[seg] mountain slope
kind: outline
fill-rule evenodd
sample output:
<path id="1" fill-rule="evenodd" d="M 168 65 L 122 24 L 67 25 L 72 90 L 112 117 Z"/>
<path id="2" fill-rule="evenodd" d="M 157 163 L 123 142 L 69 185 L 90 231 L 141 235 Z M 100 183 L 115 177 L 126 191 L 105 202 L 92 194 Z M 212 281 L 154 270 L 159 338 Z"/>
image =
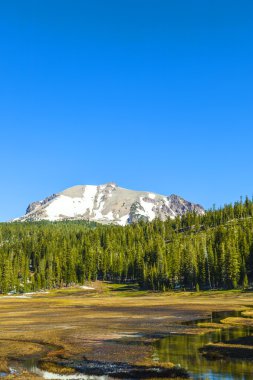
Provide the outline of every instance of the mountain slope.
<path id="1" fill-rule="evenodd" d="M 176 195 L 165 196 L 149 192 L 144 192 L 129 190 L 119 187 L 114 183 L 108 183 L 106 184 L 97 186 L 89 185 L 81 185 L 72 187 L 38 202 L 34 202 L 29 205 L 24 216 L 14 220 L 19 221 L 32 221 L 47 220 L 52 221 L 67 220 L 86 220 L 95 221 L 108 224 L 109 223 L 124 225 L 141 220 L 150 221 L 156 218 L 163 220 L 176 217 L 178 215 L 182 215 L 189 211 L 194 211 L 198 214 L 204 214 L 204 209 L 199 205 L 191 203 Z"/>

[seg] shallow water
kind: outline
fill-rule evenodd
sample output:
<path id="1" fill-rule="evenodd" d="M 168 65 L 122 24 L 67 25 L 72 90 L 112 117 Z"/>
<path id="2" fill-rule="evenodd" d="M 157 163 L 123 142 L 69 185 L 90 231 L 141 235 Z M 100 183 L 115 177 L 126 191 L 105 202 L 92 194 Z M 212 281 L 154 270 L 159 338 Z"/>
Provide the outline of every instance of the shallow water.
<path id="1" fill-rule="evenodd" d="M 29 359 L 24 362 L 24 367 L 29 371 L 38 375 L 47 380 L 109 380 L 108 376 L 97 376 L 87 375 L 83 373 L 79 373 L 68 375 L 61 374 L 57 374 L 47 371 L 41 370 L 38 366 L 38 360 L 36 359 Z"/>
<path id="2" fill-rule="evenodd" d="M 56 374 L 46 371 L 41 370 L 36 366 L 32 367 L 30 367 L 29 370 L 34 373 L 41 376 L 42 377 L 47 380 L 107 380 L 108 378 L 108 376 L 95 376 L 87 375 L 79 373 L 74 374 L 70 375 L 66 375 Z"/>
<path id="3" fill-rule="evenodd" d="M 181 335 L 179 334 L 172 334 L 165 338 L 161 339 L 154 344 L 153 360 L 163 362 L 172 362 L 180 365 L 189 371 L 194 379 L 203 380 L 253 380 L 253 363 L 242 359 L 220 360 L 207 360 L 198 350 L 208 343 L 221 342 L 225 342 L 232 339 L 248 336 L 253 332 L 253 330 L 247 327 L 236 327 L 236 328 L 217 330 L 202 335 L 196 334 Z M 189 325 L 193 325 L 199 322 L 213 322 L 217 323 L 224 318 L 234 316 L 241 316 L 240 312 L 216 312 L 209 318 L 193 322 L 183 323 Z"/>

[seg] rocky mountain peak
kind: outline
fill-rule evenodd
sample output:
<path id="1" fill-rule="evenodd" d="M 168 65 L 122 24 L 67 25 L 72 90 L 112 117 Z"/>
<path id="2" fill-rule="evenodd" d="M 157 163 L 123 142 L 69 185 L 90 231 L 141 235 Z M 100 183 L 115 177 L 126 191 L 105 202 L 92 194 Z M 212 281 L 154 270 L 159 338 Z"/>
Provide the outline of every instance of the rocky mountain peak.
<path id="1" fill-rule="evenodd" d="M 26 214 L 15 220 L 24 221 L 28 220 L 32 221 L 47 220 L 51 221 L 70 220 L 87 220 L 107 224 L 114 224 L 125 225 L 131 223 L 138 222 L 139 220 L 150 221 L 156 218 L 163 220 L 169 218 L 174 218 L 178 215 L 182 215 L 189 211 L 194 211 L 199 214 L 204 214 L 204 209 L 200 205 L 187 201 L 180 197 L 174 194 L 167 196 L 145 191 L 135 191 L 122 188 L 112 181 L 105 184 L 97 186 L 93 185 L 80 185 L 74 186 L 56 194 L 50 196 L 41 201 L 33 202 L 27 207 Z"/>

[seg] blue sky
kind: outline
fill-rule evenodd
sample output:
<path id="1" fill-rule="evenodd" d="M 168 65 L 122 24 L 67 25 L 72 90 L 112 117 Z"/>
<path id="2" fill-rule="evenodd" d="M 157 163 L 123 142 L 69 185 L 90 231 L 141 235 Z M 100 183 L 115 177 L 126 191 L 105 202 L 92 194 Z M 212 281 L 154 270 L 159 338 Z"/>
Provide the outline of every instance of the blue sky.
<path id="1" fill-rule="evenodd" d="M 237 200 L 242 196 L 253 194 L 253 160 L 252 155 L 253 133 L 253 72 L 253 1 L 130 0 L 36 0 L 2 0 L 0 4 L 0 157 L 1 161 L 0 220 L 4 221 L 23 214 L 28 203 L 77 184 L 100 184 L 111 181 L 117 182 L 120 186 L 138 190 L 147 190 L 165 194 L 176 193 L 207 208 Z"/>

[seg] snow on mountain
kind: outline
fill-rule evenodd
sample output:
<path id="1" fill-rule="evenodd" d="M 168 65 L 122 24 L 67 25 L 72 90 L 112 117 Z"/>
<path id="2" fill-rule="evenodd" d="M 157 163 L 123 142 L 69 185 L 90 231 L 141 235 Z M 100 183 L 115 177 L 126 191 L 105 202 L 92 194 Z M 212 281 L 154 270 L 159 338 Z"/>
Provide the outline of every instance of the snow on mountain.
<path id="1" fill-rule="evenodd" d="M 18 221 L 34 221 L 47 220 L 51 221 L 70 220 L 85 220 L 94 221 L 106 224 L 113 223 L 113 224 L 124 225 L 142 220 L 150 221 L 156 218 L 163 220 L 184 214 L 188 211 L 194 211 L 199 214 L 203 214 L 204 210 L 200 205 L 191 203 L 176 195 L 165 196 L 153 193 L 129 190 L 119 187 L 114 183 L 109 183 L 97 186 L 91 185 L 81 185 L 72 187 L 51 196 L 41 201 L 31 203 L 28 207 L 24 216 L 14 220 Z"/>

